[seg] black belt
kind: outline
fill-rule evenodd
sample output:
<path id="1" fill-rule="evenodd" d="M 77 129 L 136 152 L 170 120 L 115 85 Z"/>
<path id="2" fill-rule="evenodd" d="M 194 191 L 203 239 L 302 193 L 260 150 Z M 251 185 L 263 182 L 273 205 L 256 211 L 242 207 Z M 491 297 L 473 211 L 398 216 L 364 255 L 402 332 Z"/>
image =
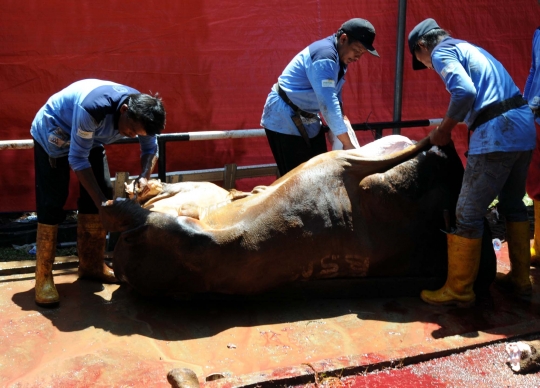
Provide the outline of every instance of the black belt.
<path id="1" fill-rule="evenodd" d="M 289 99 L 287 95 L 280 87 L 278 83 L 274 84 L 274 89 L 287 105 L 292 109 L 294 113 L 291 117 L 293 121 L 299 132 L 304 139 L 308 147 L 311 147 L 310 140 L 306 130 L 303 124 L 300 116 L 307 118 L 314 118 L 318 116 L 316 115 L 302 110 L 297 106 Z"/>
<path id="2" fill-rule="evenodd" d="M 497 103 L 492 104 L 484 108 L 477 117 L 473 123 L 469 127 L 469 131 L 473 131 L 479 126 L 501 115 L 506 112 L 520 107 L 528 104 L 526 100 L 520 94 L 515 96 Z"/>

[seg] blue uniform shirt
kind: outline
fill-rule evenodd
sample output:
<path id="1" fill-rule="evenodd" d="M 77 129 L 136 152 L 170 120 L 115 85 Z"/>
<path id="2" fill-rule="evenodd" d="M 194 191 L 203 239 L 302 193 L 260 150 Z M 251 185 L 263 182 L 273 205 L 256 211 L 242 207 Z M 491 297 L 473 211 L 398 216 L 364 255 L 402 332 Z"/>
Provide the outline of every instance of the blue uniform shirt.
<path id="1" fill-rule="evenodd" d="M 540 66 L 540 28 L 535 31 L 533 38 L 532 53 L 532 62 L 528 78 L 527 79 L 524 91 L 524 97 L 528 102 L 531 109 L 540 109 L 540 71 L 537 66 Z M 537 115 L 535 119 L 538 124 L 540 124 L 540 117 Z"/>
<path id="2" fill-rule="evenodd" d="M 465 41 L 454 39 L 449 37 L 440 42 L 433 50 L 431 56 L 433 67 L 443 80 L 448 91 L 451 95 L 451 101 L 446 116 L 458 121 L 463 121 L 469 126 L 473 123 L 482 109 L 491 104 L 499 102 L 519 94 L 519 90 L 502 64 L 486 51 Z M 535 148 L 535 131 L 533 117 L 529 108 L 525 105 L 520 108 L 511 110 L 477 127 L 470 138 L 469 155 L 480 154 L 500 151 L 506 152 L 531 150 Z"/>
<path id="3" fill-rule="evenodd" d="M 343 120 L 343 116 L 340 105 L 342 88 L 345 81 L 346 65 L 340 63 L 336 36 L 332 35 L 324 39 L 314 42 L 294 57 L 284 70 L 278 80 L 279 85 L 286 93 L 290 100 L 302 110 L 311 113 L 320 113 L 336 136 L 348 132 Z M 266 100 L 261 121 L 261 126 L 270 130 L 285 134 L 301 136 L 291 118 L 293 111 L 279 96 L 273 89 Z M 311 119 L 302 118 L 303 123 L 310 138 L 316 136 L 320 130 L 321 124 L 319 118 Z"/>
<path id="4" fill-rule="evenodd" d="M 139 93 L 136 89 L 108 81 L 93 79 L 89 79 L 76 82 L 50 97 L 46 104 L 37 112 L 31 127 L 31 135 L 46 151 L 53 158 L 63 157 L 67 155 L 71 168 L 76 171 L 91 167 L 88 158 L 90 151 L 94 147 L 112 143 L 124 137 L 118 131 L 119 110 L 130 94 L 135 94 Z M 157 154 L 157 139 L 153 136 L 139 136 L 141 154 Z"/>

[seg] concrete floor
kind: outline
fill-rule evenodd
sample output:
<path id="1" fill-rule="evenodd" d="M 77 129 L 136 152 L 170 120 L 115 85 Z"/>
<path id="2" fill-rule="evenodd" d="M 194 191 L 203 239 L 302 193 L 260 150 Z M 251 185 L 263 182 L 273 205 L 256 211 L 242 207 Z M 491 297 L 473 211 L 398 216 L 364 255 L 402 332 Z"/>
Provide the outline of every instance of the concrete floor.
<path id="1" fill-rule="evenodd" d="M 209 386 L 299 385 L 314 381 L 313 371 L 344 376 L 392 366 L 406 365 L 517 337 L 540 332 L 540 297 L 537 284 L 531 301 L 513 300 L 492 289 L 491 298 L 480 299 L 474 309 L 462 309 L 429 306 L 416 297 L 350 298 L 346 299 L 300 298 L 284 298 L 272 300 L 233 298 L 221 300 L 164 300 L 143 298 L 124 285 L 103 285 L 78 279 L 74 269 L 55 270 L 55 280 L 62 300 L 58 309 L 40 308 L 34 304 L 33 274 L 0 277 L 0 387 L 170 387 L 166 377 L 172 368 L 190 368 L 197 374 L 200 382 Z M 509 271 L 506 243 L 498 253 L 498 271 Z M 206 377 L 216 373 L 223 374 L 226 378 L 205 383 Z M 532 276 L 540 280 L 540 269 L 532 268 Z"/>

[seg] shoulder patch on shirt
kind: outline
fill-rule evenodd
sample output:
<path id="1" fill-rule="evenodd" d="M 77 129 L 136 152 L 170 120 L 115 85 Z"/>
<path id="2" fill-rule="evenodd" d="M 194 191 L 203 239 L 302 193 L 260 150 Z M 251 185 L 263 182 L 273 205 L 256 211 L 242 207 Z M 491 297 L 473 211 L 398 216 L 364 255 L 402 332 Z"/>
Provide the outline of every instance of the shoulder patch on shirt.
<path id="1" fill-rule="evenodd" d="M 122 86 L 113 86 L 113 88 L 116 92 L 121 93 L 126 93 L 128 92 L 127 88 L 126 88 Z"/>
<path id="2" fill-rule="evenodd" d="M 330 87 L 334 88 L 335 86 L 335 81 L 331 79 L 326 79 L 328 80 L 322 80 L 322 87 Z"/>
<path id="3" fill-rule="evenodd" d="M 455 64 L 454 63 L 450 63 L 444 67 L 441 72 L 441 75 L 445 78 L 448 73 L 452 73 L 453 72 L 455 68 Z"/>
<path id="4" fill-rule="evenodd" d="M 83 131 L 80 127 L 77 131 L 77 135 L 82 138 L 85 139 L 92 139 L 93 137 L 93 132 Z"/>

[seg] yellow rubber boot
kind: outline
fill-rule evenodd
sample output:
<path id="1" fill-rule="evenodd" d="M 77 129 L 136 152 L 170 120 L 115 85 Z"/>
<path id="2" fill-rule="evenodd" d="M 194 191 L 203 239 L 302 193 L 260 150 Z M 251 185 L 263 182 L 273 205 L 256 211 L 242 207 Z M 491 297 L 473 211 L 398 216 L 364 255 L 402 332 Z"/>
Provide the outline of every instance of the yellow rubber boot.
<path id="1" fill-rule="evenodd" d="M 79 262 L 78 274 L 80 278 L 85 278 L 97 280 L 106 283 L 117 283 L 118 281 L 114 274 L 113 270 L 108 267 L 104 262 L 104 257 L 106 241 L 106 232 L 102 225 L 100 218 L 98 214 L 78 214 L 77 241 L 77 246 Z"/>
<path id="2" fill-rule="evenodd" d="M 533 245 L 530 250 L 531 256 L 531 265 L 540 267 L 540 201 L 533 200 L 534 210 L 534 236 Z"/>
<path id="3" fill-rule="evenodd" d="M 59 295 L 55 287 L 52 269 L 55 259 L 58 225 L 50 225 L 38 223 L 37 227 L 36 248 L 35 294 L 35 303 L 40 306 L 47 307 L 56 307 L 59 302 Z"/>
<path id="4" fill-rule="evenodd" d="M 473 288 L 478 272 L 480 260 L 482 242 L 481 238 L 475 239 L 470 239 L 452 234 L 447 234 L 448 250 L 448 274 L 446 283 L 441 289 L 434 291 L 425 290 L 421 292 L 421 298 L 427 303 L 435 305 L 456 305 L 459 307 L 469 307 L 473 305 L 476 297 Z"/>
<path id="5" fill-rule="evenodd" d="M 503 291 L 513 293 L 519 296 L 527 296 L 532 294 L 532 287 L 530 279 L 530 264 L 531 266 L 529 232 L 530 224 L 528 220 L 521 222 L 506 222 L 506 236 L 511 267 L 510 273 L 506 274 L 498 273 L 494 284 Z"/>

